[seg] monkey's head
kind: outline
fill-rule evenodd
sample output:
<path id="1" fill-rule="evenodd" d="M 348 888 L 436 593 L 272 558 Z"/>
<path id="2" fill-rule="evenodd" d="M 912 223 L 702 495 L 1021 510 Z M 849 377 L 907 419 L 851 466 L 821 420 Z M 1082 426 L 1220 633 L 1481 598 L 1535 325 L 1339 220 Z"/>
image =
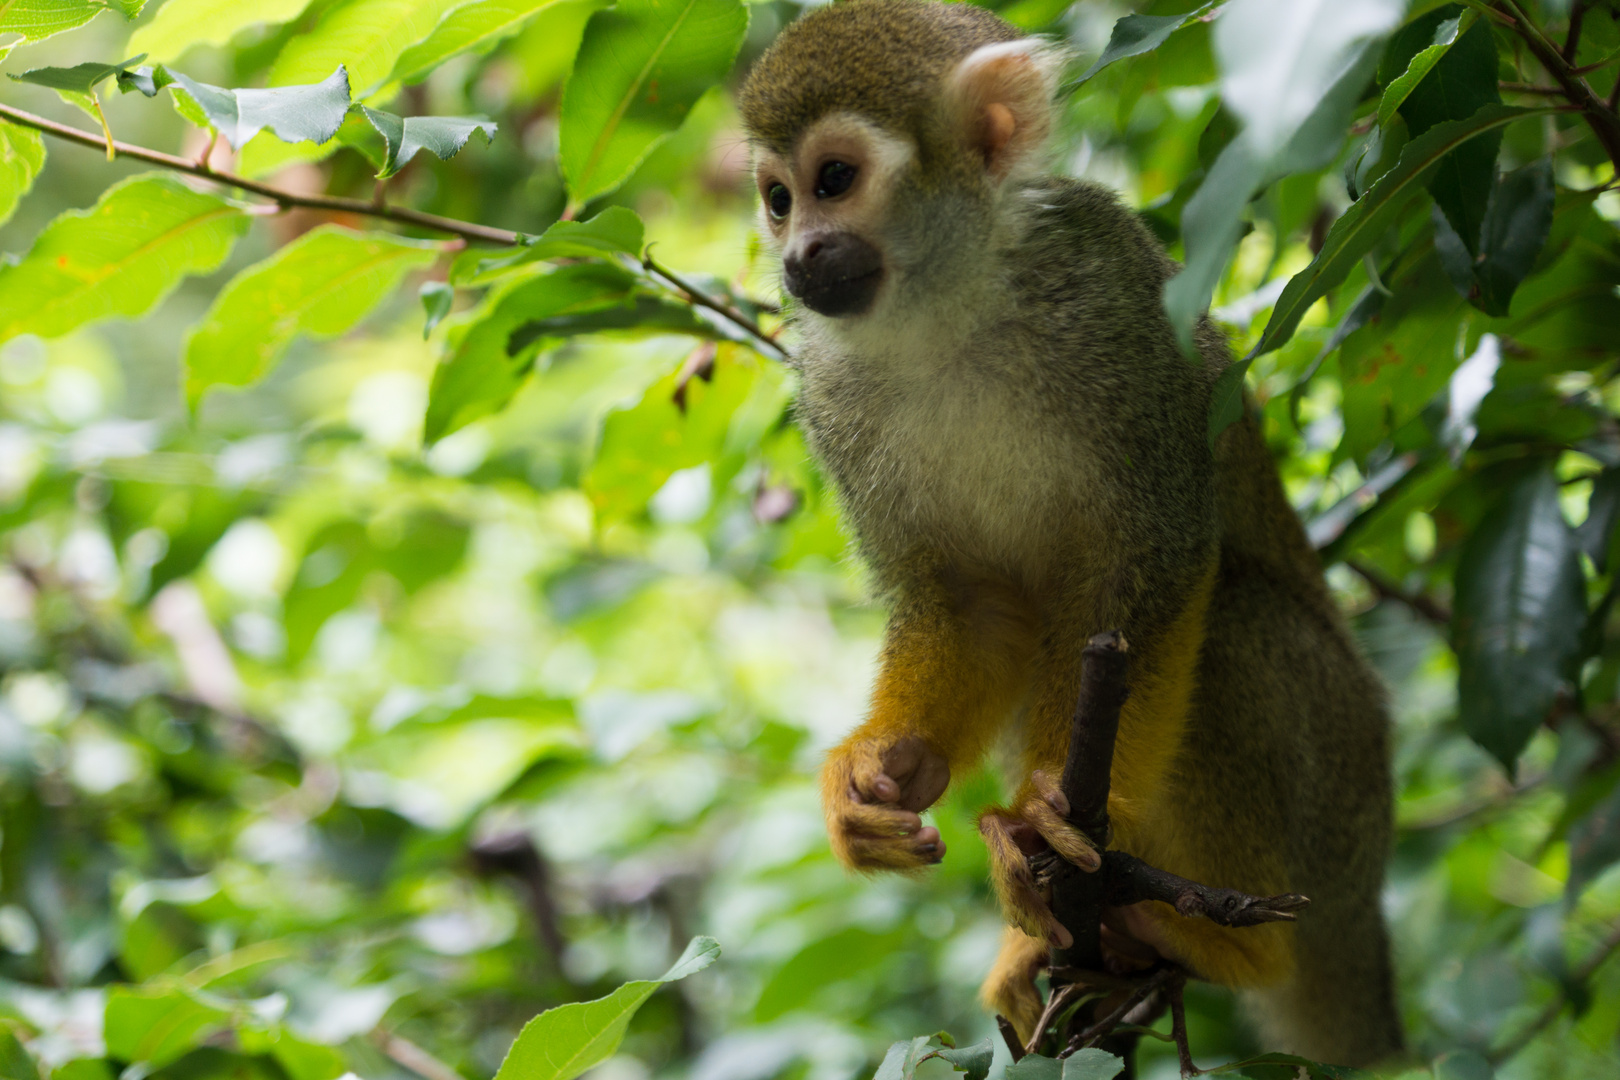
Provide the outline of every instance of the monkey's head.
<path id="1" fill-rule="evenodd" d="M 827 318 L 847 320 L 878 312 L 916 290 L 933 290 L 991 243 L 1001 193 L 1036 164 L 1048 131 L 1058 55 L 979 6 L 918 0 L 849 0 L 818 9 L 787 28 L 754 67 L 740 92 L 740 109 L 753 146 L 764 226 L 782 252 L 785 288 L 804 307 Z"/>

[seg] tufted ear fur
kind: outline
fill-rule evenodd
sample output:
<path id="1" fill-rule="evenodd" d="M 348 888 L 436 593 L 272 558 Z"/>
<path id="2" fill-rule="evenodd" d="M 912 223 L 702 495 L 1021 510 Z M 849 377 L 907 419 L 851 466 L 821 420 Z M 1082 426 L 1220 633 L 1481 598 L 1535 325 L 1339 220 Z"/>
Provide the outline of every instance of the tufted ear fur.
<path id="1" fill-rule="evenodd" d="M 968 144 L 981 158 L 991 177 L 998 182 L 1031 161 L 1041 150 L 1051 129 L 1053 95 L 1061 57 L 1049 45 L 1037 39 L 1029 38 L 980 47 L 959 63 L 948 79 L 949 96 Z"/>

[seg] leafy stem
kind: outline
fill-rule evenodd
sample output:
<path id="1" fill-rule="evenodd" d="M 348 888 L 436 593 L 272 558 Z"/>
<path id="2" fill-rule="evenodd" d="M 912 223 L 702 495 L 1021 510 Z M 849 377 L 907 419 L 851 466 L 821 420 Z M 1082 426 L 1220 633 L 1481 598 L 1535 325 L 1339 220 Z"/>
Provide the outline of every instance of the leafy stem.
<path id="1" fill-rule="evenodd" d="M 149 148 L 113 140 L 108 130 L 103 137 L 0 103 L 0 119 L 79 145 L 106 151 L 109 162 L 120 155 L 261 196 L 276 203 L 271 212 L 300 208 L 365 216 L 444 233 L 466 240 L 510 247 L 524 242 L 521 233 L 428 213 L 389 203 L 384 199 L 385 183 L 380 180 L 371 199 L 302 194 L 212 167 L 208 160 L 214 145 L 213 139 L 200 158 L 193 160 Z M 713 311 L 735 324 L 784 360 L 790 355 L 758 323 L 736 307 L 711 298 L 648 256 L 641 261 L 645 269 L 686 303 Z"/>

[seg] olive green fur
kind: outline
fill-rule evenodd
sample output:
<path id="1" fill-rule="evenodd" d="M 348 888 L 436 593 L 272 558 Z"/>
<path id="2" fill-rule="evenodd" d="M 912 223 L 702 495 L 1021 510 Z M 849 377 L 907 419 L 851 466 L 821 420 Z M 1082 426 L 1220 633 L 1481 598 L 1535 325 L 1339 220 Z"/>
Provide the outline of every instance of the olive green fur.
<path id="1" fill-rule="evenodd" d="M 842 111 L 858 113 L 894 133 L 924 135 L 938 105 L 941 80 L 954 65 L 981 46 L 1020 39 L 1026 35 L 984 9 L 965 3 L 942 4 L 911 0 L 846 0 L 811 12 L 785 29 L 752 69 L 739 94 L 739 110 L 751 135 L 780 153 L 788 153 L 795 136 L 823 116 Z"/>
<path id="2" fill-rule="evenodd" d="M 899 619 L 924 618 L 929 607 L 959 603 L 951 616 L 973 620 L 972 595 L 1008 596 L 1034 620 L 1032 669 L 1074 665 L 1091 634 L 1118 628 L 1132 644 L 1133 681 L 1162 663 L 1156 645 L 1214 571 L 1190 713 L 1174 766 L 1169 831 L 1220 871 L 1214 885 L 1254 890 L 1253 867 L 1278 867 L 1288 886 L 1313 898 L 1296 931 L 1297 972 L 1277 988 L 1246 992 L 1270 1047 L 1355 1065 L 1383 1059 L 1401 1046 L 1379 896 L 1392 834 L 1387 712 L 1380 684 L 1356 651 L 1252 416 L 1230 427 L 1211 449 L 1206 435 L 1212 384 L 1231 359 L 1222 333 L 1206 317 L 1194 333 L 1200 362 L 1182 356 L 1162 303 L 1164 283 L 1179 270 L 1138 216 L 1098 184 L 1059 178 L 959 181 L 959 147 L 932 145 L 945 74 L 977 47 L 1024 36 L 978 8 L 903 0 L 854 0 L 815 11 L 784 32 L 751 74 L 740 100 L 750 136 L 782 153 L 817 118 L 842 109 L 919 140 L 916 166 L 901 178 L 879 240 L 890 271 L 887 296 L 862 328 L 802 311 L 797 419 L 836 487 L 862 553 Z"/>

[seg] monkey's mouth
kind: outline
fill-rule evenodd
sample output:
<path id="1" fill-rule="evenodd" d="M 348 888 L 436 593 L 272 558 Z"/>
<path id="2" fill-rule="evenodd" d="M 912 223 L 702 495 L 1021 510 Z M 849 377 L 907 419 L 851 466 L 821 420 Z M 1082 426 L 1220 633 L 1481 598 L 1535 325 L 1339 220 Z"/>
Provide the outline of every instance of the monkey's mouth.
<path id="1" fill-rule="evenodd" d="M 784 283 L 789 293 L 811 310 L 825 316 L 838 317 L 862 314 L 871 307 L 884 275 L 883 256 L 873 244 L 851 233 L 839 232 L 815 238 L 805 245 L 802 253 L 784 259 Z"/>
<path id="2" fill-rule="evenodd" d="M 881 267 L 856 277 L 819 282 L 796 292 L 789 284 L 789 290 L 805 306 L 823 316 L 836 317 L 862 314 L 871 307 L 883 276 L 883 271 Z"/>

